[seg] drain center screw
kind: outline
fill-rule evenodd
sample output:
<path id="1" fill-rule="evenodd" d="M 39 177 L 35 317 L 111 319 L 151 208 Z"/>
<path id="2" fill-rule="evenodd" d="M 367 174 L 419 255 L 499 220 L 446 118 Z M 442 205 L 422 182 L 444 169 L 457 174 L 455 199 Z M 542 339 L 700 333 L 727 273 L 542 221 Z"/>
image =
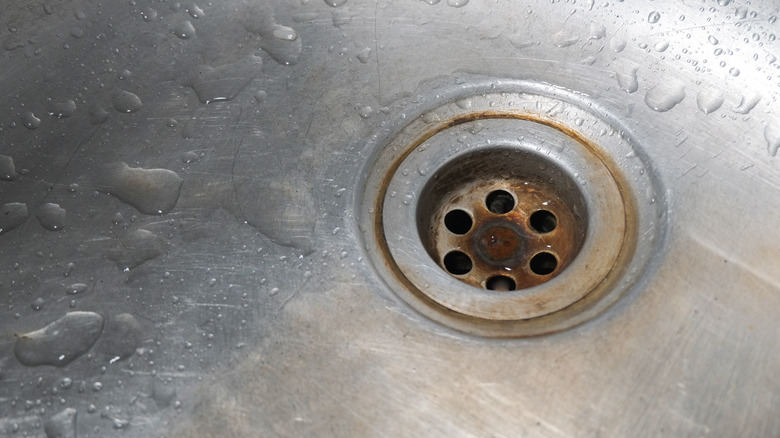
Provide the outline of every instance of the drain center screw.
<path id="1" fill-rule="evenodd" d="M 476 244 L 477 253 L 494 262 L 503 262 L 517 257 L 520 253 L 522 242 L 521 235 L 508 225 L 495 225 L 489 227 L 480 234 Z"/>

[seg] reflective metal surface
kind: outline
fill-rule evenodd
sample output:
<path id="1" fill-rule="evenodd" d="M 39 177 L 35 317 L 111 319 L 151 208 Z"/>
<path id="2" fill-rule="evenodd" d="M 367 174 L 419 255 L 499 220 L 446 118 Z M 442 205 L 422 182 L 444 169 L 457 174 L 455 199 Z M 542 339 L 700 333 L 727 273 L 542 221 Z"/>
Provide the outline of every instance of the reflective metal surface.
<path id="1" fill-rule="evenodd" d="M 775 412 L 780 393 L 775 371 L 780 359 L 778 240 L 780 118 L 776 3 L 771 1 L 565 1 L 387 0 L 219 1 L 214 2 L 10 0 L 0 13 L 0 435 L 33 437 L 194 436 L 771 436 L 780 426 Z M 402 298 L 388 281 L 362 224 L 370 214 L 362 199 L 387 139 L 443 104 L 457 102 L 464 106 L 522 83 L 572 98 L 560 106 L 535 105 L 535 112 L 599 143 L 630 140 L 635 152 L 608 157 L 661 190 L 631 196 L 646 211 L 660 211 L 662 216 L 638 215 L 653 231 L 637 234 L 636 251 L 647 258 L 641 269 L 626 274 L 620 297 L 558 334 L 499 340 L 466 334 L 437 322 Z M 609 126 L 597 129 L 576 113 L 595 114 Z M 459 282 L 441 269 L 430 273 Z"/>

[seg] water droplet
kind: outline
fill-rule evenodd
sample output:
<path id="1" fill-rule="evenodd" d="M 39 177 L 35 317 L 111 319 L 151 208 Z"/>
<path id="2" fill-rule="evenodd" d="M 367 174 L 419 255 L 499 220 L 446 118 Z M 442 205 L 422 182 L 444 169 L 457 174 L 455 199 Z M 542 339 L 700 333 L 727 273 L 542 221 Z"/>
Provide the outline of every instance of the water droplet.
<path id="1" fill-rule="evenodd" d="M 707 89 L 699 92 L 697 96 L 697 107 L 705 114 L 709 114 L 714 112 L 720 108 L 724 101 L 724 97 L 721 91 L 715 88 L 707 88 Z"/>
<path id="2" fill-rule="evenodd" d="M 44 424 L 44 431 L 47 438 L 76 438 L 77 434 L 76 426 L 77 418 L 77 411 L 73 408 L 67 408 L 49 418 Z"/>
<path id="3" fill-rule="evenodd" d="M 627 73 L 616 72 L 616 77 L 619 85 L 622 90 L 627 92 L 632 93 L 637 91 L 639 86 L 638 83 L 637 74 L 638 68 L 634 67 Z"/>
<path id="4" fill-rule="evenodd" d="M 203 10 L 196 4 L 195 3 L 191 3 L 190 5 L 185 8 L 188 13 L 192 18 L 197 19 L 201 18 L 205 15 Z"/>
<path id="5" fill-rule="evenodd" d="M 22 122 L 25 127 L 29 129 L 37 129 L 40 125 L 41 121 L 40 118 L 36 117 L 34 113 L 30 111 L 27 111 L 22 114 Z"/>
<path id="6" fill-rule="evenodd" d="M 591 22 L 589 29 L 589 39 L 600 40 L 606 36 L 606 27 L 603 25 L 595 22 Z"/>
<path id="7" fill-rule="evenodd" d="M 123 90 L 117 90 L 112 96 L 112 102 L 115 109 L 120 112 L 125 113 L 132 113 L 141 109 L 143 105 L 142 101 L 136 94 Z"/>
<path id="8" fill-rule="evenodd" d="M 719 0 L 717 1 L 718 5 L 719 5 L 723 7 L 728 6 L 731 2 L 733 0 Z"/>
<path id="9" fill-rule="evenodd" d="M 663 52 L 667 50 L 669 46 L 669 43 L 665 41 L 660 41 L 662 42 L 659 42 L 654 45 L 654 49 L 658 52 Z"/>
<path id="10" fill-rule="evenodd" d="M 245 23 L 245 29 L 250 32 L 257 34 L 261 36 L 260 47 L 267 53 L 277 62 L 283 65 L 293 65 L 297 63 L 302 51 L 302 39 L 295 30 L 289 27 L 280 25 L 275 22 L 272 11 L 268 10 L 264 5 L 256 4 L 250 13 L 251 19 Z"/>
<path id="11" fill-rule="evenodd" d="M 196 93 L 200 102 L 207 104 L 219 101 L 230 101 L 254 79 L 262 70 L 262 58 L 255 56 L 249 56 L 239 61 L 214 68 L 209 66 L 200 66 L 195 74 L 186 81 L 184 85 L 191 87 Z"/>
<path id="12" fill-rule="evenodd" d="M 777 59 L 773 54 L 767 54 L 766 59 L 767 63 L 769 64 L 773 64 Z"/>
<path id="13" fill-rule="evenodd" d="M 137 348 L 141 345 L 142 326 L 134 316 L 128 313 L 121 313 L 108 320 L 101 337 L 100 342 L 96 348 L 102 353 L 114 360 L 120 360 L 129 357 L 135 353 Z"/>
<path id="14" fill-rule="evenodd" d="M 655 86 L 649 89 L 645 96 L 645 103 L 652 109 L 659 112 L 663 112 L 668 111 L 681 102 L 685 97 L 685 93 L 684 86 L 673 81 L 669 81 Z"/>
<path id="15" fill-rule="evenodd" d="M 740 70 L 736 68 L 733 67 L 729 69 L 729 74 L 734 77 L 739 76 L 740 72 Z"/>
<path id="16" fill-rule="evenodd" d="M 324 0 L 327 5 L 333 7 L 337 7 L 341 6 L 346 3 L 347 0 Z"/>
<path id="17" fill-rule="evenodd" d="M 41 299 L 40 297 L 34 300 L 31 304 L 31 306 L 32 310 L 37 311 L 41 310 L 45 306 L 45 302 L 42 297 Z"/>
<path id="18" fill-rule="evenodd" d="M 26 221 L 28 217 L 28 210 L 26 204 L 22 203 L 7 203 L 0 207 L 0 235 L 4 234 L 18 227 Z"/>
<path id="19" fill-rule="evenodd" d="M 625 49 L 627 42 L 623 39 L 618 37 L 614 37 L 612 38 L 611 38 L 609 43 L 610 47 L 613 51 L 617 53 L 621 52 Z"/>
<path id="20" fill-rule="evenodd" d="M 79 294 L 84 292 L 88 289 L 88 285 L 84 283 L 74 283 L 67 287 L 66 288 L 66 293 L 70 295 L 74 295 Z"/>
<path id="21" fill-rule="evenodd" d="M 157 257 L 163 253 L 166 248 L 165 243 L 162 238 L 147 230 L 141 229 L 135 229 L 126 233 L 121 236 L 115 246 L 108 252 L 107 257 L 116 263 L 117 267 L 121 270 L 129 270 Z"/>
<path id="22" fill-rule="evenodd" d="M 179 197 L 181 186 L 183 181 L 175 172 L 165 169 L 154 169 L 132 168 L 123 162 L 106 165 L 97 176 L 98 184 L 98 190 L 112 195 L 136 208 L 140 212 L 146 214 L 161 214 L 169 212 L 175 205 Z"/>
<path id="23" fill-rule="evenodd" d="M 156 10 L 150 7 L 147 7 L 142 10 L 141 14 L 142 18 L 145 22 L 149 22 L 154 20 L 157 18 L 158 14 Z"/>
<path id="24" fill-rule="evenodd" d="M 64 228 L 66 216 L 66 211 L 57 204 L 53 203 L 46 203 L 37 209 L 36 216 L 41 225 L 48 230 L 53 231 L 59 231 Z"/>
<path id="25" fill-rule="evenodd" d="M 197 153 L 193 151 L 189 151 L 181 154 L 180 158 L 183 163 L 188 164 L 193 163 L 199 160 L 201 156 Z"/>
<path id="26" fill-rule="evenodd" d="M 53 116 L 57 118 L 69 118 L 75 113 L 76 109 L 76 103 L 72 100 L 68 100 L 63 102 L 53 103 L 49 112 L 48 111 L 48 115 Z"/>
<path id="27" fill-rule="evenodd" d="M 465 6 L 469 3 L 469 0 L 448 0 L 447 2 L 449 6 L 453 7 L 458 8 Z"/>
<path id="28" fill-rule="evenodd" d="M 369 62 L 371 53 L 371 49 L 368 47 L 366 47 L 360 51 L 356 54 L 356 58 L 358 59 L 360 63 L 365 64 Z"/>
<path id="29" fill-rule="evenodd" d="M 195 28 L 189 20 L 185 20 L 175 27 L 172 32 L 178 37 L 182 39 L 188 39 L 192 38 L 195 34 Z"/>
<path id="30" fill-rule="evenodd" d="M 597 58 L 593 56 L 588 56 L 579 60 L 580 63 L 586 65 L 593 65 L 597 60 Z"/>
<path id="31" fill-rule="evenodd" d="M 161 409 L 168 407 L 172 404 L 176 397 L 176 393 L 175 388 L 167 385 L 159 380 L 155 380 L 151 396 L 153 400 L 155 400 L 157 407 Z"/>
<path id="32" fill-rule="evenodd" d="M 648 22 L 652 24 L 656 23 L 660 20 L 661 16 L 659 12 L 655 11 L 652 11 L 648 16 Z"/>
<path id="33" fill-rule="evenodd" d="M 350 23 L 352 19 L 352 14 L 347 11 L 339 10 L 335 10 L 332 14 L 332 22 L 333 26 L 339 28 Z"/>
<path id="34" fill-rule="evenodd" d="M 82 312 L 78 311 L 68 313 L 41 329 L 18 336 L 14 349 L 15 357 L 23 364 L 29 366 L 49 365 L 59 367 L 63 367 L 89 350 L 101 334 L 104 321 L 102 316 L 93 312 Z"/>
<path id="35" fill-rule="evenodd" d="M 780 150 L 780 124 L 773 122 L 769 122 L 766 127 L 764 131 L 764 136 L 767 143 L 767 150 L 770 156 L 775 157 L 777 154 L 779 148 Z"/>
<path id="36" fill-rule="evenodd" d="M 746 19 L 747 15 L 747 11 L 748 12 L 746 8 L 742 8 L 738 7 L 737 9 L 736 7 L 735 16 L 739 19 Z"/>
<path id="37" fill-rule="evenodd" d="M 456 103 L 457 106 L 462 109 L 467 109 L 471 107 L 472 103 L 471 99 L 466 98 L 458 101 Z"/>
<path id="38" fill-rule="evenodd" d="M 17 176 L 13 159 L 9 156 L 4 155 L 0 155 L 0 179 L 8 181 L 12 181 L 15 180 Z"/>
<path id="39" fill-rule="evenodd" d="M 563 30 L 560 30 L 552 35 L 550 39 L 551 43 L 556 46 L 561 48 L 570 46 L 577 43 L 579 40 L 578 36 Z"/>
<path id="40" fill-rule="evenodd" d="M 508 38 L 508 40 L 513 47 L 519 50 L 536 45 L 538 42 L 529 36 L 525 35 L 521 35 L 517 34 L 519 35 L 514 35 Z"/>
<path id="41" fill-rule="evenodd" d="M 298 33 L 293 28 L 285 26 L 279 25 L 277 24 L 272 31 L 272 35 L 277 39 L 285 41 L 295 41 L 298 37 Z"/>
<path id="42" fill-rule="evenodd" d="M 67 377 L 63 377 L 60 381 L 59 386 L 60 388 L 65 389 L 69 389 L 72 385 L 73 381 L 71 378 Z"/>
<path id="43" fill-rule="evenodd" d="M 717 45 L 719 44 L 719 40 L 712 35 L 710 35 L 707 40 L 708 40 L 709 43 L 713 45 Z"/>
<path id="44" fill-rule="evenodd" d="M 374 111 L 372 107 L 367 105 L 365 106 L 359 106 L 358 109 L 358 113 L 361 118 L 366 119 L 372 116 Z"/>
<path id="45" fill-rule="evenodd" d="M 733 109 L 733 111 L 742 114 L 747 114 L 758 104 L 761 99 L 761 95 L 756 94 L 746 96 L 744 95 L 740 96 L 740 102 L 738 106 Z"/>

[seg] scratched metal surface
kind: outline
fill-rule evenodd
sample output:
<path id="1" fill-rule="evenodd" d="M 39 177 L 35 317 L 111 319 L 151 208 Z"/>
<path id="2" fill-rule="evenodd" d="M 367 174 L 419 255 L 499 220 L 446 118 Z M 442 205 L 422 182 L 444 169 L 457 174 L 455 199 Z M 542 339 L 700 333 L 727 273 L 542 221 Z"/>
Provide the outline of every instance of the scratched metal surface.
<path id="1" fill-rule="evenodd" d="M 215 2 L 11 0 L 0 10 L 0 156 L 0 178 L 0 304 L 0 435 L 37 437 L 254 436 L 769 436 L 780 428 L 776 407 L 780 402 L 780 307 L 778 162 L 775 154 L 780 143 L 777 4 L 772 1 L 504 1 L 332 0 Z M 562 333 L 530 339 L 496 341 L 463 335 L 432 323 L 406 306 L 381 282 L 362 251 L 353 197 L 367 156 L 366 140 L 409 109 L 436 100 L 434 84 L 467 82 L 473 75 L 544 82 L 583 94 L 607 108 L 638 137 L 667 192 L 669 234 L 651 269 L 629 295 L 598 318 Z"/>

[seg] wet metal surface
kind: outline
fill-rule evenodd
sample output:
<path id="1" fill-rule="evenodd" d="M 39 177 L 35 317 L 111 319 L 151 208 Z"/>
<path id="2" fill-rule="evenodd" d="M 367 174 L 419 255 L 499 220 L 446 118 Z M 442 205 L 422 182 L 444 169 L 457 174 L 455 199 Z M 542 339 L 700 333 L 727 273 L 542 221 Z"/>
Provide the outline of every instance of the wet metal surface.
<path id="1" fill-rule="evenodd" d="M 57 437 L 350 436 L 535 437 L 773 436 L 778 429 L 780 341 L 779 209 L 780 89 L 780 8 L 774 1 L 512 1 L 420 0 L 186 1 L 8 0 L 0 11 L 0 437 Z M 452 295 L 468 286 L 448 273 L 416 243 L 418 195 L 436 168 L 403 163 L 447 162 L 467 147 L 488 148 L 488 132 L 500 132 L 504 143 L 534 148 L 559 160 L 593 211 L 579 255 L 544 284 L 512 292 L 469 287 L 473 294 Z M 565 297 L 572 276 L 583 279 L 587 295 L 566 308 L 535 293 L 556 288 Z M 455 133 L 439 155 L 408 148 L 444 131 Z M 575 149 L 553 139 L 553 131 L 578 139 L 593 155 L 576 166 Z M 489 117 L 451 122 L 463 114 L 506 114 L 514 129 L 503 130 Z M 390 251 L 397 258 L 416 257 L 408 273 L 383 262 Z M 589 278 L 579 260 L 586 255 L 609 273 Z M 544 317 L 517 320 L 516 308 Z M 623 205 L 621 214 L 591 205 Z M 591 245 L 597 232 L 610 245 Z"/>

